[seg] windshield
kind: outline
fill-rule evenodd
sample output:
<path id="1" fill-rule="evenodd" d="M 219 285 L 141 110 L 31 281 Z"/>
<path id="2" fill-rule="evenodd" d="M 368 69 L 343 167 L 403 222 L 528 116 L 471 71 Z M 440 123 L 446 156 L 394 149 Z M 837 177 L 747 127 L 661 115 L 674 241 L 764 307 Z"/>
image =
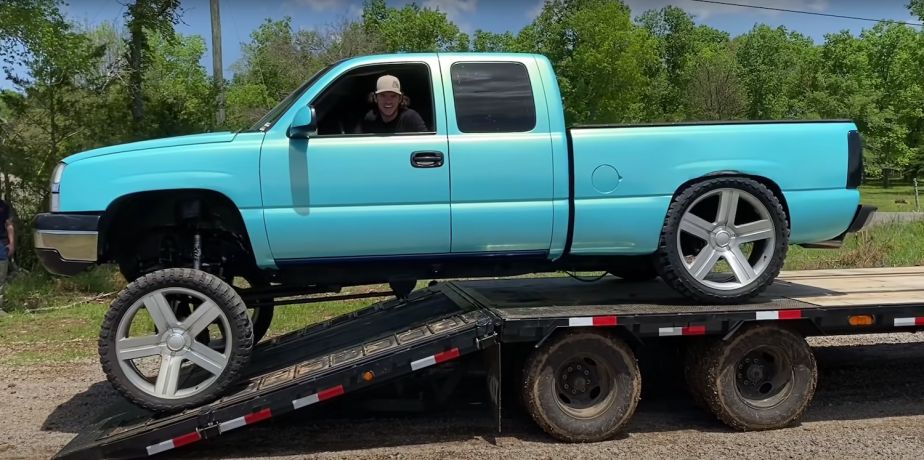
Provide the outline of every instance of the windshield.
<path id="1" fill-rule="evenodd" d="M 346 58 L 326 66 L 315 74 L 308 80 L 300 86 L 272 109 L 254 125 L 248 131 L 256 131 L 258 130 L 262 132 L 270 128 L 314 83 L 333 68 L 346 60 Z"/>

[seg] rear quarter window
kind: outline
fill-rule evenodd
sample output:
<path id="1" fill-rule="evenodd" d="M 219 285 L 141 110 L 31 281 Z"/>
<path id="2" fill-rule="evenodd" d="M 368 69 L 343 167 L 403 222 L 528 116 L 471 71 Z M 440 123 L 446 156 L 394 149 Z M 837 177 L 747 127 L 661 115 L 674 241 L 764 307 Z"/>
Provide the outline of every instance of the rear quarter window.
<path id="1" fill-rule="evenodd" d="M 507 133 L 531 131 L 536 125 L 536 110 L 531 83 L 527 69 L 523 64 L 514 62 L 493 62 L 489 63 L 457 62 L 450 67 L 457 126 L 462 133 Z"/>

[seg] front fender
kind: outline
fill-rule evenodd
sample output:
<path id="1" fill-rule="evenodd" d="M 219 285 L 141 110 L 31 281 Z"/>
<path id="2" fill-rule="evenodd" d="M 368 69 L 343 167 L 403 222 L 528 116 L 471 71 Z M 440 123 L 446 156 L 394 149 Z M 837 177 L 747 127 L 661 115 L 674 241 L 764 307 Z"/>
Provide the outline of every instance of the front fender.
<path id="1" fill-rule="evenodd" d="M 259 171 L 263 133 L 240 133 L 233 142 L 168 147 L 89 157 L 70 162 L 65 168 L 60 181 L 60 213 L 91 212 L 105 212 L 120 197 L 143 192 L 185 189 L 203 189 L 220 193 L 229 198 L 239 210 L 250 238 L 257 264 L 261 267 L 273 267 L 274 263 L 266 239 Z"/>
<path id="2" fill-rule="evenodd" d="M 140 192 L 179 189 L 207 189 L 222 193 L 234 202 L 240 210 L 262 208 L 259 178 L 259 157 L 263 133 L 247 133 L 239 135 L 232 143 L 206 144 L 145 150 L 91 157 L 71 162 L 65 167 L 60 184 L 60 212 L 104 211 L 119 197 Z"/>

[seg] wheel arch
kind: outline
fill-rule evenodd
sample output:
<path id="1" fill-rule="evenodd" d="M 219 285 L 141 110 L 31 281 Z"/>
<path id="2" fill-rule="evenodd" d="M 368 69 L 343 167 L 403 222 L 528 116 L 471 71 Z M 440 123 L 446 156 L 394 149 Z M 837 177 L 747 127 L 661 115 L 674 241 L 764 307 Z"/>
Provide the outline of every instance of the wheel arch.
<path id="1" fill-rule="evenodd" d="M 673 201 L 688 188 L 700 182 L 718 177 L 740 177 L 753 180 L 767 187 L 776 197 L 780 202 L 783 208 L 787 224 L 791 226 L 791 221 L 790 210 L 784 194 L 778 184 L 772 180 L 766 177 L 742 172 L 737 170 L 717 170 L 689 180 L 681 184 L 675 191 L 671 199 Z"/>
<path id="2" fill-rule="evenodd" d="M 107 207 L 99 223 L 100 239 L 102 243 L 101 260 L 113 260 L 115 245 L 121 232 L 165 226 L 178 226 L 185 220 L 213 221 L 224 229 L 240 236 L 248 252 L 253 255 L 249 233 L 242 214 L 236 203 L 228 196 L 215 190 L 198 188 L 188 189 L 170 189 L 138 192 L 124 195 L 112 201 Z"/>

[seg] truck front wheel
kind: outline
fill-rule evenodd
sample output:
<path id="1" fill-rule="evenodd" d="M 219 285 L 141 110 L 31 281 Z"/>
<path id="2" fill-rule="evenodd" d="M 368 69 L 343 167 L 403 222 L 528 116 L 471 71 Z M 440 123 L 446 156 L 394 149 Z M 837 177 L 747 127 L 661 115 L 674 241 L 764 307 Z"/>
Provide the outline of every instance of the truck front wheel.
<path id="1" fill-rule="evenodd" d="M 235 382 L 249 361 L 253 346 L 253 330 L 244 302 L 231 286 L 213 275 L 193 269 L 172 268 L 153 272 L 130 283 L 113 302 L 103 322 L 99 338 L 99 355 L 104 374 L 117 391 L 137 405 L 156 412 L 175 412 L 209 403 L 221 397 L 226 389 Z M 151 331 L 151 326 L 153 322 L 156 334 L 135 336 L 138 331 Z M 151 357 L 155 362 L 144 363 L 135 360 Z M 211 336 L 214 331 L 221 335 L 217 340 Z M 182 311 L 189 311 L 188 315 L 176 314 Z M 138 319 L 142 324 L 132 327 Z"/>
<path id="2" fill-rule="evenodd" d="M 687 297 L 709 304 L 729 304 L 742 303 L 760 294 L 773 283 L 781 270 L 788 250 L 789 240 L 789 228 L 786 214 L 778 198 L 764 185 L 754 180 L 740 177 L 718 177 L 694 184 L 682 192 L 672 203 L 667 214 L 656 256 L 656 269 L 663 280 L 676 291 Z"/>

